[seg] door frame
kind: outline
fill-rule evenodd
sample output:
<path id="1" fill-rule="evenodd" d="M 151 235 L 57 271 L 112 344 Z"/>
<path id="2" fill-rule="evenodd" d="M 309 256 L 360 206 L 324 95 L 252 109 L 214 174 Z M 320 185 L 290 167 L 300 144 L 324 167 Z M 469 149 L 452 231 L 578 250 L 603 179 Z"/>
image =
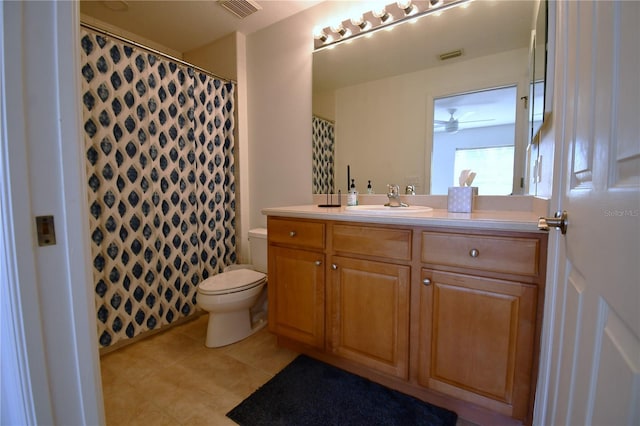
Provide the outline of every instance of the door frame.
<path id="1" fill-rule="evenodd" d="M 3 393 L 3 419 L 17 419 L 29 424 L 105 424 L 101 385 L 88 227 L 88 212 L 81 124 L 79 66 L 79 2 L 1 2 L 0 7 L 1 85 L 1 140 L 0 193 L 2 205 L 2 236 L 0 251 L 4 279 L 2 293 L 11 296 L 7 302 L 3 301 L 2 320 L 7 322 L 3 330 L 3 372 L 15 369 L 10 382 L 2 381 L 3 388 L 10 383 L 18 388 Z M 35 220 L 37 215 L 50 215 L 54 217 L 57 236 L 55 245 L 39 247 L 37 242 Z M 12 365 L 4 365 L 7 358 Z"/>

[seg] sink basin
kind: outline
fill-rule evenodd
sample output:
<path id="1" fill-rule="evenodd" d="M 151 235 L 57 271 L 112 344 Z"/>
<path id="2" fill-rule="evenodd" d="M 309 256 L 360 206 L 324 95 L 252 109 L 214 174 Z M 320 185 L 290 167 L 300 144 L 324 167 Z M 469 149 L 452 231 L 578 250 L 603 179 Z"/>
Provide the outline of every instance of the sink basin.
<path id="1" fill-rule="evenodd" d="M 381 205 L 359 205 L 355 206 L 347 206 L 344 211 L 348 213 L 359 214 L 391 215 L 400 215 L 416 213 L 422 213 L 429 212 L 433 210 L 431 207 L 421 206 L 417 206 L 393 207 Z"/>

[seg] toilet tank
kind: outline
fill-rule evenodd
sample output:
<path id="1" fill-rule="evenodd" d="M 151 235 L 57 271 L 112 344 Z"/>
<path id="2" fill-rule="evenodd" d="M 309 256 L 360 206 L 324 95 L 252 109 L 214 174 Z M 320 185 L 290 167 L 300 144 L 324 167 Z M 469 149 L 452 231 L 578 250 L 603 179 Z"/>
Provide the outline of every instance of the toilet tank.
<path id="1" fill-rule="evenodd" d="M 251 262 L 255 269 L 266 274 L 267 272 L 267 228 L 257 228 L 249 230 L 249 242 Z"/>

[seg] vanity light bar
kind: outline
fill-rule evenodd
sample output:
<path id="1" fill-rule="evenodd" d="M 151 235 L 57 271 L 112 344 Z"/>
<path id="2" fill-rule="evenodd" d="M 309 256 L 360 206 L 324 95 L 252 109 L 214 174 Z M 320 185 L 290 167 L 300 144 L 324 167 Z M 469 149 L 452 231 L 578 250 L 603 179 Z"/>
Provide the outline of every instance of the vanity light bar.
<path id="1" fill-rule="evenodd" d="M 430 14 L 439 13 L 458 6 L 467 5 L 474 0 L 428 0 L 422 10 L 418 5 L 406 0 L 400 0 L 364 14 L 356 19 L 348 19 L 336 24 L 317 30 L 314 34 L 314 51 L 318 51 L 335 45 L 348 40 L 352 40 L 375 32 L 382 29 L 388 29 L 399 24 L 413 21 L 419 18 Z"/>

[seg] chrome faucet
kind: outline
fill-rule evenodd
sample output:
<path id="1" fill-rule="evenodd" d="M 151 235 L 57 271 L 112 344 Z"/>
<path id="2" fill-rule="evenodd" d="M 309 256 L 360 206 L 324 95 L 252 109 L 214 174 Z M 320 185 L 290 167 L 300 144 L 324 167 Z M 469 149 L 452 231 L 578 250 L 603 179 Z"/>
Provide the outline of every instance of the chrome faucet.
<path id="1" fill-rule="evenodd" d="M 388 185 L 388 191 L 387 195 L 389 202 L 385 204 L 385 206 L 394 207 L 408 207 L 408 204 L 404 203 L 400 201 L 399 185 L 393 184 Z"/>
<path id="2" fill-rule="evenodd" d="M 416 195 L 416 191 L 415 193 L 416 188 L 415 185 L 407 185 L 405 189 L 405 194 L 410 195 Z"/>

